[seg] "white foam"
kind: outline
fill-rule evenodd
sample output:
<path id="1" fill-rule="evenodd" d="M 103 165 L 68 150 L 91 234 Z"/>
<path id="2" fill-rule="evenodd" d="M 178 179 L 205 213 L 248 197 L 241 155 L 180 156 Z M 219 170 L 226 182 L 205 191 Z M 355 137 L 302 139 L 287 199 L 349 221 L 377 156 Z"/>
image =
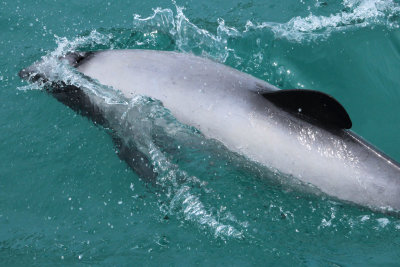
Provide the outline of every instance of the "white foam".
<path id="1" fill-rule="evenodd" d="M 389 219 L 385 218 L 380 218 L 378 219 L 377 220 L 377 221 L 379 225 L 381 228 L 385 228 L 390 222 Z"/>
<path id="2" fill-rule="evenodd" d="M 313 40 L 318 38 L 325 39 L 329 37 L 332 32 L 344 31 L 378 25 L 384 25 L 390 28 L 399 28 L 398 22 L 393 22 L 389 19 L 400 12 L 400 8 L 399 4 L 391 0 L 344 0 L 342 4 L 347 10 L 332 14 L 328 16 L 319 16 L 311 13 L 305 17 L 295 16 L 286 23 L 266 22 L 256 24 L 250 21 L 247 22 L 245 31 L 249 31 L 253 29 L 268 29 L 272 30 L 277 38 L 285 38 L 291 41 L 299 42 Z"/>

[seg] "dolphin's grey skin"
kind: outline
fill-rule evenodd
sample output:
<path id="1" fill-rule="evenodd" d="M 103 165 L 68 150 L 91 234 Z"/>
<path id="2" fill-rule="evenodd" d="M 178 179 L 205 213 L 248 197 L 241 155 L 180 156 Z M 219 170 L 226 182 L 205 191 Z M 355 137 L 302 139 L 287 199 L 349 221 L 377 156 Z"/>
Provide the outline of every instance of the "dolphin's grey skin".
<path id="1" fill-rule="evenodd" d="M 226 66 L 207 59 L 188 54 L 172 52 L 141 50 L 111 50 L 65 56 L 69 63 L 85 75 L 104 84 L 120 90 L 125 97 L 130 98 L 138 94 L 147 96 L 160 100 L 180 122 L 198 128 L 206 137 L 217 139 L 231 150 L 244 155 L 250 159 L 315 186 L 325 193 L 341 199 L 377 209 L 386 208 L 400 210 L 400 165 L 349 130 L 333 127 L 322 127 L 316 123 L 312 123 L 281 108 L 262 96 L 263 93 L 275 92 L 279 89 L 268 83 Z M 57 90 L 68 93 L 68 99 L 80 94 L 79 100 L 75 101 L 73 106 L 77 109 L 90 109 L 95 110 L 97 106 L 104 104 L 71 86 Z M 42 67 L 39 74 L 34 65 L 20 72 L 21 77 L 46 78 L 46 71 Z M 67 102 L 61 95 L 53 94 L 62 102 Z"/>

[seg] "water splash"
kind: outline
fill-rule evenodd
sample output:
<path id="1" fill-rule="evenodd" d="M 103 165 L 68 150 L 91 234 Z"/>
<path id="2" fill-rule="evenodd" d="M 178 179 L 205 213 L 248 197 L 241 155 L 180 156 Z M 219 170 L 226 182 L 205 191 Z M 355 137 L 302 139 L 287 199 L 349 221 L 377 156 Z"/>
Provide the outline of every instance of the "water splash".
<path id="1" fill-rule="evenodd" d="M 157 34 L 161 32 L 169 35 L 176 45 L 175 49 L 184 52 L 190 52 L 201 55 L 205 57 L 211 58 L 220 62 L 225 62 L 227 58 L 232 50 L 228 48 L 227 39 L 231 36 L 239 35 L 239 33 L 235 28 L 225 26 L 224 20 L 220 19 L 218 22 L 217 32 L 216 36 L 205 29 L 199 27 L 190 21 L 184 14 L 184 8 L 176 5 L 176 16 L 171 9 L 165 9 L 157 8 L 152 11 L 154 12 L 151 16 L 144 18 L 137 14 L 134 15 L 133 24 L 134 29 L 139 29 L 147 38 L 145 42 L 141 40 L 135 44 L 139 45 L 139 46 L 149 42 L 153 42 L 157 38 Z"/>
<path id="2" fill-rule="evenodd" d="M 269 22 L 265 22 L 258 24 L 248 21 L 246 25 L 246 31 L 250 31 L 256 29 L 269 29 L 274 32 L 276 38 L 284 38 L 294 42 L 313 41 L 320 39 L 325 40 L 334 32 L 339 32 L 382 25 L 390 28 L 399 28 L 399 24 L 396 18 L 400 12 L 400 8 L 399 4 L 391 0 L 344 0 L 342 4 L 343 10 L 337 13 L 326 16 L 319 16 L 311 13 L 305 17 L 296 16 L 285 23 Z"/>
<path id="3" fill-rule="evenodd" d="M 212 193 L 207 187 L 207 183 L 200 178 L 189 174 L 171 161 L 154 141 L 152 137 L 156 127 L 158 130 L 157 135 L 166 135 L 172 139 L 198 138 L 203 139 L 201 135 L 195 133 L 189 128 L 175 120 L 169 112 L 159 102 L 143 96 L 136 96 L 129 103 L 128 107 L 123 109 L 121 119 L 115 121 L 113 128 L 123 137 L 126 144 L 132 144 L 142 152 L 149 159 L 155 173 L 157 173 L 156 182 L 156 186 L 160 187 L 165 193 L 160 197 L 163 203 L 160 207 L 160 211 L 168 215 L 176 215 L 184 220 L 197 224 L 200 228 L 205 228 L 214 233 L 214 236 L 218 238 L 243 238 L 243 230 L 237 230 L 243 224 L 237 220 L 230 220 L 216 217 L 199 198 L 203 195 L 208 195 Z M 112 116 L 116 116 L 114 112 Z"/>

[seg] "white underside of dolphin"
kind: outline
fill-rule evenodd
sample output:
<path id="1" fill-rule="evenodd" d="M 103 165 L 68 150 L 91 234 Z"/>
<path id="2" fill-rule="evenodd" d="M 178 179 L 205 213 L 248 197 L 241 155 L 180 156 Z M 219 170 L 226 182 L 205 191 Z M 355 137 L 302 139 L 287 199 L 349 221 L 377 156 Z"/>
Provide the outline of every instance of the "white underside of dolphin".
<path id="1" fill-rule="evenodd" d="M 279 89 L 263 81 L 224 65 L 194 55 L 172 52 L 137 50 L 111 50 L 94 53 L 76 68 L 85 75 L 97 80 L 101 83 L 119 90 L 129 99 L 137 95 L 144 95 L 160 100 L 180 122 L 198 128 L 206 137 L 219 140 L 228 148 L 266 166 L 292 176 L 306 183 L 310 183 L 329 195 L 359 204 L 377 208 L 392 208 L 400 211 L 400 166 L 349 131 L 340 129 L 334 131 L 319 127 L 279 108 L 258 93 L 275 91 Z"/>

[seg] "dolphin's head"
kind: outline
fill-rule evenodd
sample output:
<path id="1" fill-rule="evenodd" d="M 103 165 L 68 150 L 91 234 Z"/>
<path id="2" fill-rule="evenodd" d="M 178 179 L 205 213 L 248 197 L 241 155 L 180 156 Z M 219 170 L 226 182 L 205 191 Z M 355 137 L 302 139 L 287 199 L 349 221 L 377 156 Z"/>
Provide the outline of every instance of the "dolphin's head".
<path id="1" fill-rule="evenodd" d="M 39 63 L 35 63 L 30 66 L 22 69 L 23 70 L 20 70 L 18 74 L 20 78 L 21 78 L 28 81 L 35 82 L 45 78 L 45 76 L 38 70 L 37 65 Z"/>
<path id="2" fill-rule="evenodd" d="M 36 62 L 30 66 L 22 69 L 18 74 L 22 79 L 32 82 L 44 82 L 48 81 L 50 72 L 52 73 L 53 66 L 43 58 L 42 60 Z M 81 64 L 84 60 L 88 58 L 94 54 L 93 52 L 71 52 L 57 58 L 52 59 L 65 61 L 74 68 Z"/>

